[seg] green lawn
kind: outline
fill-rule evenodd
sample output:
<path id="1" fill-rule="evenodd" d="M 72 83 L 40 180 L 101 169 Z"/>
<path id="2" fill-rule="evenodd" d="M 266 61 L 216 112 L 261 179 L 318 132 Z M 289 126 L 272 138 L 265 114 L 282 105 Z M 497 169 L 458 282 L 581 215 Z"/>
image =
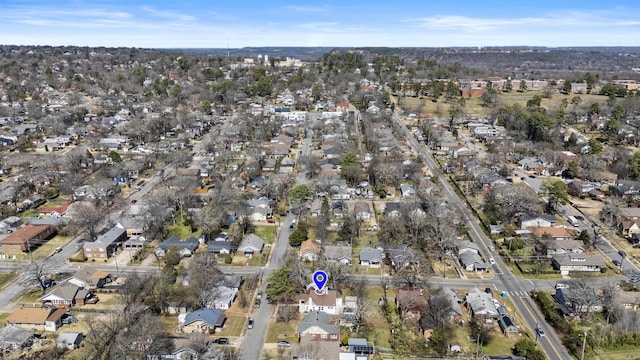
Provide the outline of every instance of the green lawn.
<path id="1" fill-rule="evenodd" d="M 0 313 L 0 326 L 4 327 L 6 325 L 4 320 L 12 313 Z"/>
<path id="2" fill-rule="evenodd" d="M 37 302 L 39 298 L 43 296 L 43 294 L 42 290 L 38 287 L 33 287 L 27 289 L 22 293 L 17 302 L 24 303 L 32 303 Z"/>
<path id="3" fill-rule="evenodd" d="M 492 355 L 503 355 L 512 354 L 512 349 L 515 344 L 521 337 L 516 335 L 509 337 L 505 337 L 500 331 L 499 325 L 495 321 L 495 323 L 489 326 L 495 326 L 493 334 L 493 339 L 487 346 L 483 346 L 482 349 L 485 354 Z"/>
<path id="4" fill-rule="evenodd" d="M 36 249 L 32 252 L 35 257 L 47 257 L 53 255 L 56 248 L 58 247 L 62 247 L 68 243 L 71 239 L 70 237 L 66 236 L 57 235 Z"/>
<path id="5" fill-rule="evenodd" d="M 603 360 L 624 360 L 637 359 L 640 355 L 640 354 L 637 348 L 629 348 L 631 349 L 619 350 L 615 350 L 607 351 L 603 352 L 597 351 L 597 355 L 598 359 Z"/>
<path id="6" fill-rule="evenodd" d="M 265 246 L 262 251 L 260 255 L 261 256 L 254 256 L 250 259 L 249 260 L 249 266 L 264 266 L 266 263 L 269 256 L 270 250 L 271 249 L 269 246 Z"/>
<path id="7" fill-rule="evenodd" d="M 246 326 L 247 318 L 244 316 L 239 316 L 229 315 L 220 333 L 217 333 L 221 336 L 239 337 L 242 333 Z"/>
<path id="8" fill-rule="evenodd" d="M 296 329 L 297 325 L 297 321 L 290 321 L 288 325 L 283 322 L 278 321 L 270 323 L 268 328 L 265 343 L 276 343 L 280 340 L 284 340 L 288 341 L 292 343 L 297 342 Z"/>
<path id="9" fill-rule="evenodd" d="M 276 228 L 275 226 L 265 225 L 256 225 L 253 232 L 255 235 L 263 239 L 267 243 L 273 243 L 273 242 L 275 238 Z"/>
<path id="10" fill-rule="evenodd" d="M 190 226 L 180 225 L 173 225 L 171 226 L 167 226 L 168 234 L 168 236 L 175 236 L 181 239 L 186 239 L 190 237 L 200 238 L 200 231 L 197 231 L 193 233 L 192 234 Z"/>

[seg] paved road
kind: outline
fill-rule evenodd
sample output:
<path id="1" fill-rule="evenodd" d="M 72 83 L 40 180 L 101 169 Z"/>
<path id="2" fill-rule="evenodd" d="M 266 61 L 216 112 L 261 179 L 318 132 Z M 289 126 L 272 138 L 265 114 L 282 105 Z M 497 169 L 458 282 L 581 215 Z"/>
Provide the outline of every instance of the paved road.
<path id="1" fill-rule="evenodd" d="M 538 341 L 548 358 L 553 359 L 570 359 L 571 357 L 562 344 L 559 338 L 551 328 L 546 325 L 544 318 L 533 301 L 528 295 L 526 280 L 516 277 L 505 264 L 500 257 L 495 257 L 496 263 L 493 267 L 497 274 L 493 280 L 495 287 L 498 291 L 505 291 L 519 295 L 510 297 L 516 310 L 520 314 L 528 328 L 533 331 L 537 325 L 544 329 L 547 336 Z M 419 143 L 412 135 L 398 115 L 394 112 L 393 119 L 403 131 L 408 145 L 412 148 L 414 153 L 423 155 L 425 163 L 435 178 L 441 183 L 449 203 L 468 225 L 470 238 L 479 246 L 481 255 L 486 259 L 493 257 L 488 248 L 492 243 L 479 226 L 478 222 L 468 208 L 457 195 L 423 144 Z"/>
<path id="2" fill-rule="evenodd" d="M 581 216 L 586 219 L 583 221 L 579 221 L 579 230 L 586 230 L 592 238 L 596 235 L 596 247 L 600 252 L 611 260 L 617 260 L 621 262 L 620 268 L 627 275 L 627 279 L 635 274 L 640 274 L 640 268 L 633 262 L 629 259 L 620 255 L 619 248 L 615 247 L 608 239 L 600 234 L 595 234 L 594 227 L 600 227 L 594 220 L 573 206 L 568 205 L 558 205 L 558 213 L 566 218 L 569 216 Z M 516 170 L 516 175 L 522 177 L 527 184 L 538 193 L 543 180 L 538 177 L 532 178 L 520 171 Z"/>
<path id="3" fill-rule="evenodd" d="M 241 349 L 241 359 L 260 359 L 266 336 L 270 318 L 274 316 L 275 306 L 267 303 L 265 295 L 263 296 L 261 308 L 255 309 L 251 316 L 254 318 L 255 324 L 253 329 L 247 330 L 245 337 L 239 345 Z M 284 263 L 289 245 L 288 237 L 289 233 L 289 227 L 295 217 L 290 212 L 279 226 L 277 239 L 266 266 L 261 269 L 261 279 L 266 280 L 272 272 Z M 301 155 L 306 157 L 309 153 L 313 134 L 311 128 L 307 127 L 308 135 L 304 140 L 302 144 Z M 302 169 L 299 174 L 296 184 L 306 184 L 309 180 L 306 176 L 306 170 Z M 267 285 L 266 281 L 262 281 L 259 290 L 264 293 Z"/>

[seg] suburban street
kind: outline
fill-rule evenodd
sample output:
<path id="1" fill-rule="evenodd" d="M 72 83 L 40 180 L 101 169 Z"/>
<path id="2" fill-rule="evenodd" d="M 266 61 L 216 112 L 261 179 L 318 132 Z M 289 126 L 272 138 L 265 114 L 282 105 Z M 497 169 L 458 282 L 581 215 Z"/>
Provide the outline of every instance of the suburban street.
<path id="1" fill-rule="evenodd" d="M 483 288 L 490 287 L 500 294 L 503 290 L 513 303 L 525 326 L 533 332 L 536 326 L 542 327 L 548 336 L 537 339 L 541 347 L 550 359 L 568 359 L 570 356 L 553 330 L 546 323 L 529 293 L 534 290 L 553 290 L 556 281 L 546 280 L 526 280 L 516 277 L 500 257 L 492 254 L 489 249 L 493 244 L 480 227 L 479 223 L 466 205 L 457 195 L 424 145 L 419 143 L 406 127 L 398 115 L 394 114 L 393 118 L 403 130 L 406 141 L 415 154 L 421 154 L 432 176 L 441 183 L 451 209 L 460 215 L 468 226 L 471 239 L 479 246 L 481 255 L 486 259 L 493 257 L 497 263 L 492 267 L 496 274 L 490 279 L 459 279 L 433 278 L 429 280 L 431 285 L 459 289 L 474 287 Z M 289 226 L 296 216 L 289 212 L 278 224 L 276 231 L 276 240 L 271 250 L 269 260 L 264 267 L 248 267 L 226 266 L 221 267 L 222 272 L 248 276 L 257 274 L 260 276 L 259 290 L 264 294 L 266 287 L 266 280 L 272 272 L 284 263 L 289 246 L 288 240 Z M 268 303 L 263 294 L 261 306 L 253 309 L 250 315 L 255 321 L 254 329 L 246 329 L 245 335 L 234 344 L 241 350 L 241 359 L 259 359 L 263 349 L 269 323 L 275 312 L 275 306 Z M 175 172 L 175 168 L 167 168 L 148 179 L 139 191 L 132 192 L 127 199 L 113 206 L 105 218 L 103 226 L 119 217 L 132 203 L 142 200 L 165 178 Z M 82 247 L 83 236 L 79 236 L 68 243 L 59 253 L 52 255 L 51 260 L 58 272 L 72 273 L 85 264 L 68 264 L 66 260 Z M 122 275 L 134 272 L 145 274 L 157 273 L 159 269 L 155 266 L 131 266 L 126 263 L 118 264 L 109 263 L 91 263 L 93 267 Z M 0 293 L 0 308 L 7 306 L 14 298 L 22 293 L 26 287 L 20 276 L 18 280 L 6 286 Z M 602 251 L 613 259 L 619 258 L 618 251 L 602 238 L 597 245 Z M 370 285 L 383 285 L 383 277 L 368 275 L 353 275 L 353 279 L 363 280 Z M 309 134 L 302 143 L 300 157 L 308 156 L 313 136 L 312 130 L 308 129 Z M 0 263 L 0 271 L 15 271 L 20 263 L 5 261 Z M 301 169 L 296 184 L 306 184 L 308 180 L 305 169 Z M 629 261 L 623 261 L 623 269 L 630 272 L 638 269 Z M 538 191 L 540 186 L 539 179 L 526 179 L 528 184 Z M 596 280 L 603 282 L 618 281 L 621 277 L 609 277 Z M 200 151 L 206 142 L 202 140 L 195 147 Z M 569 206 L 561 210 L 575 213 L 575 209 Z"/>
<path id="2" fill-rule="evenodd" d="M 241 344 L 237 344 L 241 351 L 241 359 L 260 359 L 264 345 L 268 327 L 271 317 L 275 315 L 276 306 L 268 303 L 263 295 L 262 303 L 259 309 L 254 309 L 252 316 L 256 322 L 253 329 L 247 330 L 246 334 Z M 259 290 L 264 294 L 266 289 L 266 282 L 262 280 L 266 280 L 270 275 L 272 271 L 283 265 L 286 258 L 286 254 L 289 247 L 289 227 L 295 217 L 290 211 L 283 221 L 281 220 L 280 225 L 277 229 L 277 239 L 272 249 L 267 265 L 260 270 L 261 274 L 261 279 Z M 313 136 L 312 130 L 308 129 L 308 135 L 303 141 L 300 156 L 305 156 L 309 154 L 311 143 Z M 301 169 L 296 184 L 306 184 L 308 180 L 305 169 Z"/>
<path id="3" fill-rule="evenodd" d="M 496 256 L 494 268 L 496 275 L 493 280 L 494 287 L 499 291 L 507 291 L 507 294 L 517 294 L 517 296 L 510 296 L 515 308 L 523 319 L 527 328 L 535 334 L 535 326 L 540 326 L 544 329 L 547 336 L 538 342 L 549 359 L 567 359 L 571 358 L 557 335 L 553 330 L 547 326 L 543 315 L 529 295 L 526 284 L 527 280 L 520 279 L 513 274 L 508 266 L 502 261 L 501 257 Z M 441 183 L 449 203 L 455 212 L 461 215 L 469 229 L 469 236 L 479 246 L 481 255 L 486 259 L 492 257 L 488 248 L 493 245 L 491 241 L 485 234 L 469 209 L 457 195 L 431 156 L 424 145 L 419 143 L 407 128 L 398 114 L 394 112 L 393 119 L 404 132 L 407 144 L 411 147 L 414 153 L 422 155 L 433 177 Z"/>

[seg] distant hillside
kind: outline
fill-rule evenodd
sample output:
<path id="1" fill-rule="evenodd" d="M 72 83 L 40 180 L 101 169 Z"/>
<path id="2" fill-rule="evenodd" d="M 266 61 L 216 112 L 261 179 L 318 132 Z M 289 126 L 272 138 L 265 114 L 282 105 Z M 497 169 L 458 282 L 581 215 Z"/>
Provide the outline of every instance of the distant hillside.
<path id="1" fill-rule="evenodd" d="M 193 49 L 171 49 L 169 50 L 187 53 L 207 53 L 209 54 L 223 56 L 228 54 L 231 57 L 255 57 L 259 55 L 281 58 L 291 57 L 303 60 L 318 60 L 323 54 L 337 49 L 341 51 L 349 50 L 350 48 L 322 47 L 247 47 L 243 48 L 232 48 L 228 49 L 224 48 L 213 48 L 207 49 L 203 48 Z"/>

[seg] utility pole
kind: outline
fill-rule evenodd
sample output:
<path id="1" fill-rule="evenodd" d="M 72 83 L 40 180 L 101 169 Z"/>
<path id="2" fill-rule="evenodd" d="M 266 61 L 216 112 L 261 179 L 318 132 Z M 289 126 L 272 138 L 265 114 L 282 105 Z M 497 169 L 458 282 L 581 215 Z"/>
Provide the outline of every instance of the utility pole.
<path id="1" fill-rule="evenodd" d="M 582 346 L 581 359 L 582 360 L 584 360 L 585 349 L 586 345 L 587 331 L 585 328 L 584 333 L 584 337 Z"/>

